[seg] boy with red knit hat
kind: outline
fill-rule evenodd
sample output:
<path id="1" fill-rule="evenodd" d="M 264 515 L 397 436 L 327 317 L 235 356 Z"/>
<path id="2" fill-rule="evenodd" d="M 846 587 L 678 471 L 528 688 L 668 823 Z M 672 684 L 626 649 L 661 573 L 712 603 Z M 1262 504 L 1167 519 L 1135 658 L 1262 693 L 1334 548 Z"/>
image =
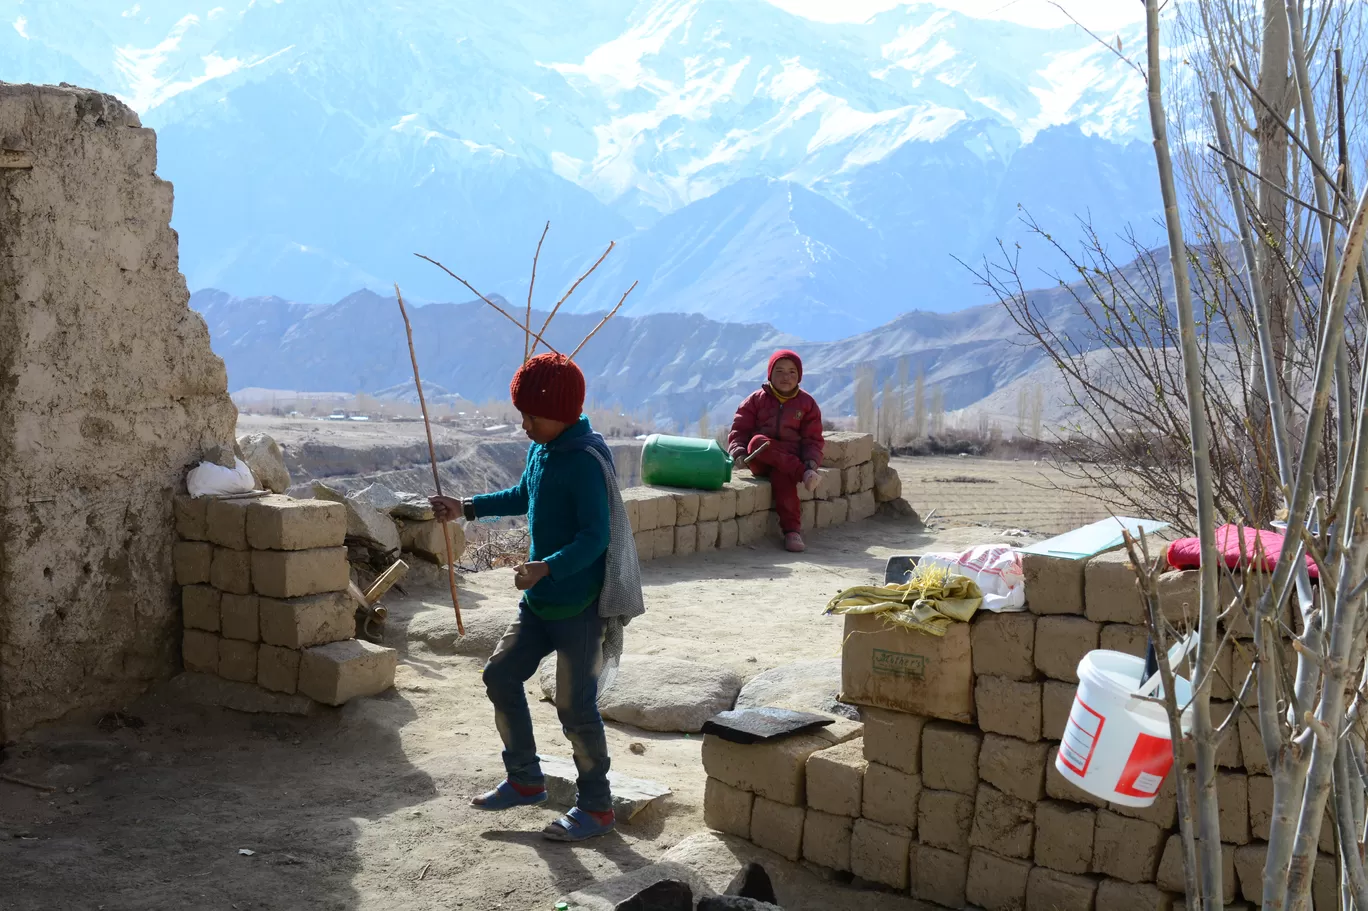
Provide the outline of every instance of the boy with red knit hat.
<path id="1" fill-rule="evenodd" d="M 515 569 L 515 586 L 524 593 L 518 613 L 483 670 L 483 677 L 503 742 L 507 779 L 471 802 L 483 810 L 501 810 L 544 803 L 548 799 L 524 688 L 545 656 L 557 652 L 556 706 L 579 773 L 576 806 L 543 831 L 553 841 L 577 841 L 611 832 L 614 820 L 608 777 L 610 762 L 603 722 L 597 707 L 600 677 L 615 670 L 622 643 L 621 625 L 644 611 L 636 552 L 614 471 L 611 450 L 582 413 L 586 383 L 577 365 L 559 354 L 542 354 L 527 360 L 509 385 L 513 403 L 522 414 L 522 427 L 532 442 L 523 475 L 517 487 L 464 500 L 431 497 L 438 520 L 527 515 L 530 535 L 529 561 Z"/>
<path id="2" fill-rule="evenodd" d="M 801 510 L 797 486 L 802 483 L 809 491 L 815 491 L 819 481 L 818 469 L 822 461 L 824 442 L 820 409 L 811 395 L 799 388 L 802 376 L 802 360 L 795 352 L 786 349 L 775 352 L 769 359 L 766 384 L 744 400 L 736 413 L 728 439 L 728 448 L 734 459 L 744 458 L 768 444 L 750 463 L 752 473 L 769 477 L 786 549 L 792 552 L 803 552 L 806 546 L 801 535 Z"/>

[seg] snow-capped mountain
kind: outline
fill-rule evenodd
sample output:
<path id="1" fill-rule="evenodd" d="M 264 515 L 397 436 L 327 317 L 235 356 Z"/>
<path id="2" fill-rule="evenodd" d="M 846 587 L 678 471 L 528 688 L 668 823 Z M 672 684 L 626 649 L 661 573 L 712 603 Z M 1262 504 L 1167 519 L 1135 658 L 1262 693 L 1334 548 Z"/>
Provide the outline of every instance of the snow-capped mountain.
<path id="1" fill-rule="evenodd" d="M 582 312 L 612 305 L 631 280 L 641 281 L 625 312 L 698 312 L 717 319 L 762 319 L 807 338 L 831 338 L 874 327 L 906 309 L 952 309 L 982 300 L 955 257 L 971 261 L 1020 233 L 1016 206 L 1026 204 L 1063 237 L 1076 230 L 1072 215 L 1089 209 L 1109 229 L 1128 221 L 1145 228 L 1158 210 L 1151 163 L 1139 144 L 1144 87 L 1135 73 L 1079 28 L 1035 29 L 910 3 L 856 24 L 816 23 L 759 0 L 507 0 L 483 5 L 461 0 L 140 0 L 120 10 L 105 0 L 0 0 L 0 80 L 78 82 L 121 95 L 160 133 L 160 173 L 176 185 L 183 268 L 193 289 L 211 285 L 245 295 L 278 294 L 295 300 L 334 300 L 359 287 L 385 290 L 396 280 L 415 298 L 450 299 L 454 285 L 411 253 L 434 254 L 482 289 L 523 297 L 533 249 L 545 221 L 553 222 L 538 274 L 543 295 L 555 294 L 612 239 L 621 247 L 569 305 Z"/>

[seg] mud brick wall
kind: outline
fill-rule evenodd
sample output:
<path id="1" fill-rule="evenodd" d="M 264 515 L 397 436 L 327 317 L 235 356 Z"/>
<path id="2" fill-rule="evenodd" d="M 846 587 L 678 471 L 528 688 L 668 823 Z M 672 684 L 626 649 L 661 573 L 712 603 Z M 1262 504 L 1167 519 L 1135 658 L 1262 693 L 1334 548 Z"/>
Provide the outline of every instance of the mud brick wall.
<path id="1" fill-rule="evenodd" d="M 0 742 L 77 709 L 112 709 L 174 671 L 180 627 L 172 566 L 172 498 L 186 469 L 218 447 L 230 447 L 236 418 L 222 362 L 212 353 L 205 323 L 188 306 L 189 293 L 178 269 L 177 237 L 170 227 L 173 187 L 156 176 L 156 136 L 132 111 L 112 97 L 79 88 L 0 84 Z"/>
<path id="2" fill-rule="evenodd" d="M 862 706 L 862 736 L 833 743 L 809 736 L 748 748 L 704 738 L 705 820 L 710 827 L 847 877 L 950 908 L 976 907 L 991 911 L 1167 911 L 1183 907 L 1184 882 L 1173 773 L 1152 806 L 1137 810 L 1101 801 L 1067 783 L 1053 766 L 1077 686 L 1076 667 L 1085 653 L 1099 647 L 1143 656 L 1147 638 L 1134 572 L 1123 554 L 1109 553 L 1085 562 L 1025 555 L 1028 611 L 1004 614 L 979 613 L 971 628 L 976 724 L 969 725 Z M 1258 904 L 1273 792 L 1254 716 L 1248 715 L 1220 750 L 1218 776 L 1226 908 L 1251 909 Z M 1338 908 L 1334 834 L 1328 816 L 1323 827 L 1313 889 L 1315 911 Z M 1161 608 L 1177 622 L 1192 615 L 1198 602 L 1198 573 L 1170 572 L 1161 580 Z M 1222 655 L 1213 711 L 1219 723 L 1233 707 L 1230 685 L 1248 670 L 1249 644 L 1241 639 L 1234 655 Z"/>
<path id="3" fill-rule="evenodd" d="M 177 534 L 174 561 L 183 604 L 182 657 L 186 671 L 205 673 L 288 696 L 297 695 L 333 706 L 391 688 L 398 660 L 396 651 L 354 638 L 356 603 L 347 592 L 350 576 L 345 540 L 348 514 L 345 504 L 316 500 L 297 500 L 284 496 L 227 499 L 178 497 L 175 504 Z"/>

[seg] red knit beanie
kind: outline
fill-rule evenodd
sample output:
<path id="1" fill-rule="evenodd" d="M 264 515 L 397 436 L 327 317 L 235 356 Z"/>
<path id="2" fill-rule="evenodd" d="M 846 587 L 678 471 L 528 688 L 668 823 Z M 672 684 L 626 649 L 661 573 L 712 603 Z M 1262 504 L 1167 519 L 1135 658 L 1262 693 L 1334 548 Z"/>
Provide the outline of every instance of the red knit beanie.
<path id="1" fill-rule="evenodd" d="M 574 363 L 561 355 L 546 353 L 530 358 L 515 374 L 510 385 L 512 401 L 517 409 L 524 414 L 572 424 L 582 416 L 586 387 L 584 376 Z"/>
<path id="2" fill-rule="evenodd" d="M 783 359 L 787 359 L 793 362 L 797 369 L 800 382 L 803 374 L 803 366 L 802 361 L 798 354 L 791 350 L 785 349 L 781 349 L 773 353 L 769 359 L 767 373 L 767 380 L 771 377 L 777 362 Z"/>

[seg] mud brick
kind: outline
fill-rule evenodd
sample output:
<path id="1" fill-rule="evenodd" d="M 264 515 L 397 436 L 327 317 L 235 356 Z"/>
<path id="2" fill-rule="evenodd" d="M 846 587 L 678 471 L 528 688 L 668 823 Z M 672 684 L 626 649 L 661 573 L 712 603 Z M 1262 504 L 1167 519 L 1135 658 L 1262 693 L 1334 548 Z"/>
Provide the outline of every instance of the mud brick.
<path id="1" fill-rule="evenodd" d="M 1335 856 L 1320 854 L 1316 859 L 1313 874 L 1312 899 L 1314 911 L 1337 911 L 1341 906 L 1339 899 L 1339 882 L 1337 862 Z"/>
<path id="2" fill-rule="evenodd" d="M 719 522 L 722 506 L 722 497 L 720 491 L 702 491 L 698 493 L 699 501 L 698 522 Z"/>
<path id="3" fill-rule="evenodd" d="M 738 519 L 739 532 L 738 537 L 738 543 L 742 546 L 749 545 L 764 538 L 766 534 L 769 517 L 771 513 L 758 511 Z"/>
<path id="4" fill-rule="evenodd" d="M 257 684 L 266 689 L 293 695 L 297 690 L 301 652 L 292 649 L 263 644 L 259 646 L 257 662 Z"/>
<path id="5" fill-rule="evenodd" d="M 957 854 L 966 855 L 971 851 L 969 840 L 974 818 L 975 802 L 973 797 L 953 791 L 922 790 L 918 807 L 918 838 L 921 843 L 931 845 Z"/>
<path id="6" fill-rule="evenodd" d="M 274 598 L 290 598 L 326 592 L 345 591 L 350 581 L 346 547 L 337 547 L 298 551 L 256 551 L 251 554 L 251 570 L 252 584 L 258 594 Z"/>
<path id="7" fill-rule="evenodd" d="M 824 446 L 824 465 L 843 468 L 857 465 L 871 461 L 873 453 L 874 441 L 870 433 L 848 432 L 832 432 L 825 435 L 825 446 L 838 446 L 837 440 L 843 443 L 840 462 L 827 459 L 829 454 Z"/>
<path id="8" fill-rule="evenodd" d="M 1182 836 L 1175 832 L 1167 837 L 1155 882 L 1159 889 L 1180 894 L 1185 893 L 1186 887 L 1184 874 Z M 1229 844 L 1222 844 L 1223 888 L 1225 902 L 1234 901 L 1237 889 L 1235 863 L 1236 846 Z"/>
<path id="9" fill-rule="evenodd" d="M 965 895 L 968 902 L 987 911 L 1024 911 L 1031 864 L 1027 861 L 1004 857 L 983 849 L 975 849 L 970 857 Z"/>
<path id="10" fill-rule="evenodd" d="M 867 462 L 860 465 L 860 491 L 865 492 L 872 491 L 875 485 L 875 470 L 872 462 Z"/>
<path id="11" fill-rule="evenodd" d="M 1231 687 L 1237 691 L 1242 687 L 1244 681 L 1251 671 L 1254 654 L 1254 647 L 1252 641 L 1238 640 L 1232 643 L 1231 672 Z M 1253 684 L 1250 689 L 1245 703 L 1250 712 L 1254 712 L 1259 705 L 1258 686 Z M 1262 748 L 1258 752 L 1263 755 Z M 1256 733 L 1255 740 L 1259 739 Z"/>
<path id="12" fill-rule="evenodd" d="M 1138 808 L 1113 804 L 1107 808 L 1117 814 L 1129 818 L 1151 823 L 1165 830 L 1173 828 L 1177 822 L 1176 791 L 1177 771 L 1170 771 L 1151 806 Z"/>
<path id="13" fill-rule="evenodd" d="M 736 517 L 741 518 L 751 515 L 756 511 L 757 493 L 756 485 L 743 481 L 732 481 L 725 485 L 726 489 L 734 491 L 736 498 Z"/>
<path id="14" fill-rule="evenodd" d="M 1173 911 L 1175 905 L 1173 897 L 1150 884 L 1134 884 L 1107 879 L 1099 881 L 1096 897 L 1096 911 Z M 1235 911 L 1228 904 L 1227 911 Z"/>
<path id="15" fill-rule="evenodd" d="M 1136 570 L 1125 547 L 1092 557 L 1086 562 L 1084 572 L 1084 591 L 1085 613 L 1088 619 L 1098 622 L 1145 625 L 1145 610 L 1137 579 Z M 1153 539 L 1149 541 L 1151 557 L 1156 556 L 1159 543 Z"/>
<path id="16" fill-rule="evenodd" d="M 751 792 L 735 788 L 711 777 L 705 783 L 704 808 L 704 822 L 710 829 L 745 839 L 750 838 L 754 796 Z"/>
<path id="17" fill-rule="evenodd" d="M 698 540 L 698 531 L 696 525 L 686 525 L 674 527 L 673 554 L 677 556 L 689 556 L 697 552 Z"/>
<path id="18" fill-rule="evenodd" d="M 1239 737 L 1237 728 L 1226 735 L 1218 746 L 1216 760 L 1219 767 L 1228 769 L 1243 770 L 1242 745 Z M 1213 700 L 1210 705 L 1213 725 L 1218 727 L 1227 720 L 1228 716 L 1234 709 L 1233 703 L 1225 702 L 1220 702 Z"/>
<path id="19" fill-rule="evenodd" d="M 734 787 L 750 791 L 765 798 L 794 806 L 804 806 L 806 793 L 806 765 L 811 755 L 830 746 L 827 741 L 816 735 L 805 734 L 764 743 L 745 745 L 732 743 L 711 735 L 705 737 L 702 749 L 703 766 L 708 775 Z"/>
<path id="20" fill-rule="evenodd" d="M 697 526 L 698 532 L 697 552 L 701 553 L 717 549 L 720 538 L 720 524 L 717 520 L 710 521 L 700 521 Z"/>
<path id="21" fill-rule="evenodd" d="M 247 500 L 227 500 L 210 498 L 206 510 L 206 528 L 209 540 L 217 546 L 237 550 L 247 550 L 249 546 L 246 535 Z"/>
<path id="22" fill-rule="evenodd" d="M 1234 863 L 1239 882 L 1242 897 L 1247 901 L 1257 904 L 1262 902 L 1263 873 L 1268 845 L 1264 842 L 1251 842 L 1250 844 L 1236 848 L 1234 854 Z"/>
<path id="23" fill-rule="evenodd" d="M 842 524 L 847 521 L 849 509 L 849 501 L 842 497 L 837 497 L 833 499 L 818 502 L 816 508 L 816 524 L 818 528 Z"/>
<path id="24" fill-rule="evenodd" d="M 813 500 L 801 503 L 801 527 L 804 532 L 809 531 L 816 527 L 816 504 Z"/>
<path id="25" fill-rule="evenodd" d="M 1047 757 L 1046 774 L 1046 795 L 1054 799 L 1079 803 L 1098 808 L 1107 808 L 1107 802 L 1080 789 L 1062 776 L 1056 765 L 1058 746 L 1052 746 Z"/>
<path id="26" fill-rule="evenodd" d="M 656 559 L 674 555 L 675 525 L 657 527 L 652 533 L 653 537 L 653 552 Z"/>
<path id="27" fill-rule="evenodd" d="M 1026 900 L 1026 911 L 1093 911 L 1098 884 L 1096 880 L 1086 877 L 1052 870 L 1037 866 L 1030 870 Z"/>
<path id="28" fill-rule="evenodd" d="M 308 648 L 303 651 L 300 664 L 298 691 L 317 701 L 332 705 L 340 705 L 356 697 L 376 695 L 392 687 L 397 663 L 397 651 L 362 640 L 351 639 Z"/>
<path id="29" fill-rule="evenodd" d="M 861 816 L 885 824 L 906 828 L 915 832 L 917 821 L 918 803 L 922 788 L 921 776 L 907 774 L 876 762 L 869 762 L 864 779 Z"/>
<path id="30" fill-rule="evenodd" d="M 910 854 L 910 869 L 911 893 L 914 898 L 935 903 L 948 908 L 962 908 L 966 900 L 965 892 L 968 878 L 969 856 L 957 854 L 924 844 L 913 844 Z"/>
<path id="31" fill-rule="evenodd" d="M 823 739 L 831 746 L 842 745 L 856 741 L 862 741 L 865 725 L 861 722 L 834 716 L 828 716 L 833 719 L 830 724 L 812 731 L 814 735 Z"/>
<path id="32" fill-rule="evenodd" d="M 246 538 L 250 548 L 272 550 L 306 550 L 324 547 L 342 546 L 345 540 L 347 523 L 347 508 L 345 504 L 314 499 L 298 500 L 283 496 L 270 496 L 248 502 L 246 509 Z"/>
<path id="33" fill-rule="evenodd" d="M 1044 797 L 1044 778 L 1046 758 L 1051 745 L 1046 742 L 1028 742 L 996 734 L 986 734 L 981 747 L 978 766 L 980 779 L 987 782 L 1006 794 L 1033 803 Z"/>
<path id="34" fill-rule="evenodd" d="M 864 739 L 865 758 L 909 774 L 918 774 L 922 771 L 921 756 L 922 736 L 929 720 L 924 717 L 872 707 L 862 708 L 862 716 L 865 724 Z"/>
<path id="35" fill-rule="evenodd" d="M 823 468 L 818 470 L 819 478 L 819 483 L 815 493 L 815 498 L 819 500 L 828 500 L 840 497 L 844 494 L 842 472 L 835 469 Z"/>
<path id="36" fill-rule="evenodd" d="M 990 785 L 981 784 L 976 795 L 974 819 L 970 837 L 970 845 L 980 848 L 989 848 L 1002 855 L 1030 860 L 1033 852 L 1034 826 L 1034 809 L 1031 804 L 1005 794 Z"/>
<path id="37" fill-rule="evenodd" d="M 1101 649 L 1119 652 L 1137 657 L 1144 657 L 1148 641 L 1148 631 L 1144 626 L 1118 623 L 1108 623 L 1101 628 L 1099 643 Z"/>
<path id="38" fill-rule="evenodd" d="M 861 491 L 861 484 L 862 474 L 859 466 L 853 466 L 840 470 L 842 494 L 848 496 L 856 494 Z"/>
<path id="39" fill-rule="evenodd" d="M 854 522 L 863 521 L 872 517 L 876 514 L 878 504 L 872 491 L 866 490 L 861 493 L 849 495 L 849 504 L 848 522 Z"/>
<path id="40" fill-rule="evenodd" d="M 648 561 L 654 559 L 654 536 L 653 531 L 636 531 L 633 536 L 638 556 L 639 561 Z"/>
<path id="41" fill-rule="evenodd" d="M 769 512 L 773 507 L 772 487 L 768 479 L 762 478 L 754 478 L 745 482 L 754 485 L 756 497 L 755 512 Z"/>
<path id="42" fill-rule="evenodd" d="M 350 639 L 355 633 L 355 605 L 345 594 L 339 592 L 288 599 L 259 598 L 258 604 L 261 639 L 268 644 L 287 648 L 300 649 Z"/>
<path id="43" fill-rule="evenodd" d="M 1153 882 L 1157 871 L 1165 835 L 1159 826 L 1146 821 L 1124 817 L 1104 809 L 1097 813 L 1094 841 L 1093 871 L 1130 883 Z"/>
<path id="44" fill-rule="evenodd" d="M 1096 811 L 1086 806 L 1062 801 L 1047 800 L 1037 804 L 1035 819 L 1036 832 L 1035 837 L 1034 858 L 1037 865 L 1065 873 L 1083 874 L 1090 871 L 1092 861 Z"/>
<path id="45" fill-rule="evenodd" d="M 1046 739 L 1057 742 L 1062 739 L 1073 704 L 1077 689 L 1077 685 L 1046 679 L 1043 683 L 1042 698 L 1042 713 L 1043 735 Z"/>
<path id="46" fill-rule="evenodd" d="M 173 545 L 173 560 L 177 585 L 183 586 L 206 583 L 210 583 L 213 554 L 213 545 L 203 542 L 179 541 Z"/>
<path id="47" fill-rule="evenodd" d="M 244 682 L 255 682 L 257 675 L 257 661 L 259 646 L 255 643 L 238 640 L 219 638 L 218 643 L 218 675 L 226 679 Z"/>
<path id="48" fill-rule="evenodd" d="M 718 521 L 723 522 L 734 520 L 737 515 L 737 499 L 736 492 L 725 486 L 716 492 L 718 497 Z"/>
<path id="49" fill-rule="evenodd" d="M 1084 611 L 1084 573 L 1085 563 L 1081 561 L 1025 552 L 1021 556 L 1028 610 L 1037 615 L 1082 615 Z"/>
<path id="50" fill-rule="evenodd" d="M 851 872 L 862 879 L 900 890 L 907 890 L 909 881 L 909 865 L 912 837 L 909 830 L 882 824 L 866 819 L 858 819 L 853 823 L 851 849 Z"/>
<path id="51" fill-rule="evenodd" d="M 675 501 L 675 526 L 689 526 L 697 523 L 700 504 L 700 497 L 698 491 L 669 488 L 664 488 Z"/>
<path id="52" fill-rule="evenodd" d="M 799 483 L 797 487 L 798 498 L 800 502 L 810 502 L 815 500 L 816 498 L 815 492 L 808 490 L 805 485 Z"/>
<path id="53" fill-rule="evenodd" d="M 182 588 L 182 602 L 183 626 L 188 629 L 196 629 L 217 632 L 220 627 L 220 604 L 222 593 L 208 585 L 189 585 Z"/>
<path id="54" fill-rule="evenodd" d="M 923 785 L 930 789 L 954 791 L 973 796 L 978 787 L 978 760 L 983 734 L 976 728 L 943 721 L 933 721 L 926 724 L 921 734 L 922 752 L 921 762 Z"/>
<path id="55" fill-rule="evenodd" d="M 212 673 L 217 673 L 218 665 L 218 647 L 219 637 L 213 633 L 194 629 L 186 629 L 183 634 L 182 647 L 182 657 L 185 670 Z"/>
<path id="56" fill-rule="evenodd" d="M 1219 808 L 1220 831 L 1222 840 L 1238 846 L 1248 843 L 1250 839 L 1250 826 L 1248 812 L 1248 777 L 1242 772 L 1219 771 L 1217 775 L 1217 792 Z"/>
<path id="57" fill-rule="evenodd" d="M 635 487 L 622 492 L 630 521 L 635 513 L 635 520 L 632 524 L 634 533 L 650 532 L 660 526 L 657 492 L 649 488 Z"/>
<path id="58" fill-rule="evenodd" d="M 185 495 L 179 495 L 173 498 L 173 511 L 177 535 L 182 539 L 188 541 L 208 541 L 207 522 L 207 513 L 208 499 L 203 497 L 196 498 Z"/>
<path id="59" fill-rule="evenodd" d="M 624 507 L 630 528 L 636 533 L 640 523 L 640 516 L 639 501 L 629 496 L 630 489 L 622 491 Z"/>
<path id="60" fill-rule="evenodd" d="M 1078 683 L 1077 670 L 1078 664 L 1087 653 L 1098 648 L 1101 625 L 1080 617 L 1058 616 L 1042 618 L 1037 624 L 1034 657 L 1035 665 L 1044 675 L 1052 679 L 1074 683 Z"/>
<path id="61" fill-rule="evenodd" d="M 722 550 L 736 547 L 739 542 L 739 522 L 733 518 L 722 520 L 718 523 L 719 531 L 717 548 Z"/>
<path id="62" fill-rule="evenodd" d="M 1247 781 L 1249 826 L 1252 838 L 1263 842 L 1268 840 L 1271 821 L 1273 797 L 1273 781 L 1268 775 L 1249 775 Z M 1335 853 L 1334 826 L 1327 807 L 1320 832 L 1318 847 L 1322 853 Z M 1222 826 L 1222 837 L 1226 835 L 1223 821 Z"/>
<path id="63" fill-rule="evenodd" d="M 668 493 L 654 490 L 653 502 L 656 513 L 656 528 L 671 527 L 677 525 L 677 504 L 675 498 Z"/>
<path id="64" fill-rule="evenodd" d="M 852 830 L 854 819 L 844 815 L 835 815 L 809 808 L 807 812 L 802 835 L 803 858 L 828 869 L 846 872 L 850 871 Z"/>
<path id="65" fill-rule="evenodd" d="M 257 595 L 247 595 L 223 594 L 221 598 L 220 610 L 221 616 L 220 627 L 221 635 L 225 638 L 259 643 L 259 608 Z"/>
<path id="66" fill-rule="evenodd" d="M 1025 741 L 1036 741 L 1042 738 L 1042 683 L 1022 682 L 994 676 L 982 676 L 977 679 L 975 687 L 975 706 L 979 726 L 983 731 L 1011 736 Z"/>
<path id="67" fill-rule="evenodd" d="M 863 781 L 868 763 L 863 756 L 864 743 L 861 738 L 810 754 L 806 764 L 807 803 L 810 808 L 831 814 L 855 817 L 860 815 L 863 796 Z"/>
<path id="68" fill-rule="evenodd" d="M 971 627 L 973 671 L 977 676 L 992 675 L 1020 681 L 1031 681 L 1037 679 L 1037 671 L 1033 661 L 1036 617 L 1028 612 L 991 613 L 985 612 L 975 617 Z"/>
<path id="69" fill-rule="evenodd" d="M 842 468 L 846 465 L 847 444 L 844 438 L 845 434 L 829 433 L 824 435 L 824 442 L 822 466 Z"/>
<path id="70" fill-rule="evenodd" d="M 215 546 L 214 549 L 210 580 L 215 588 L 228 593 L 246 595 L 253 593 L 253 556 L 250 552 Z M 345 549 L 340 549 L 344 555 L 345 565 Z"/>
<path id="71" fill-rule="evenodd" d="M 756 796 L 752 812 L 750 840 L 757 845 L 773 852 L 791 861 L 797 861 L 801 858 L 805 819 L 807 812 L 802 806 L 792 806 Z"/>

